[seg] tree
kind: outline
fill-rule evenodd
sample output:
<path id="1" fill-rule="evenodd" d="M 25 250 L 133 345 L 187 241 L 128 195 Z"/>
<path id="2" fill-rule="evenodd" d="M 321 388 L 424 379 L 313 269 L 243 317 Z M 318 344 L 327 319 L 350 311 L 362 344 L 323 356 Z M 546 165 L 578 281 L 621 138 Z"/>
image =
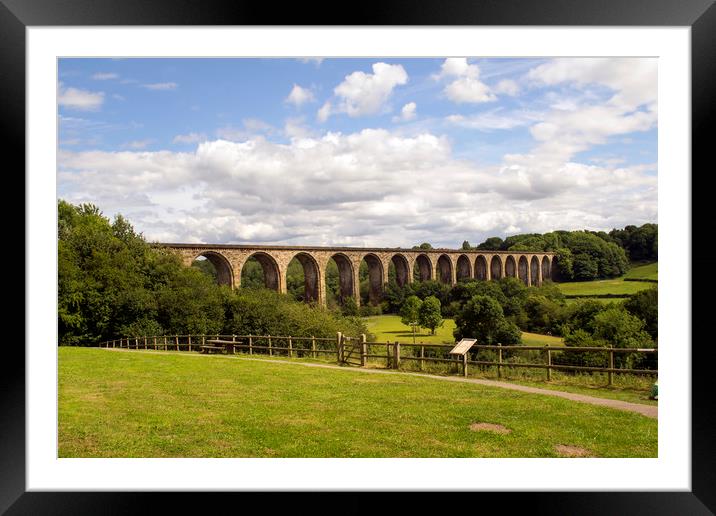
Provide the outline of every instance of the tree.
<path id="1" fill-rule="evenodd" d="M 341 307 L 341 313 L 345 316 L 359 316 L 359 308 L 356 301 L 354 297 L 349 296 L 345 298 Z"/>
<path id="2" fill-rule="evenodd" d="M 470 250 L 472 249 L 469 242 L 466 239 L 462 244 L 462 249 L 465 250 Z"/>
<path id="3" fill-rule="evenodd" d="M 501 338 L 507 338 L 511 341 L 521 338 L 519 330 L 514 324 L 506 321 L 502 308 L 498 302 L 492 297 L 483 295 L 476 295 L 466 303 L 455 319 L 456 325 L 453 335 L 458 340 L 465 338 L 476 338 L 479 343 L 490 344 L 497 344 Z M 501 342 L 505 345 L 509 342 Z"/>
<path id="4" fill-rule="evenodd" d="M 482 243 L 477 246 L 477 249 L 482 250 L 500 250 L 503 243 L 503 240 L 499 237 L 489 237 Z"/>
<path id="5" fill-rule="evenodd" d="M 401 321 L 404 325 L 413 327 L 418 325 L 420 309 L 423 303 L 417 296 L 411 294 L 405 301 L 400 310 Z"/>
<path id="6" fill-rule="evenodd" d="M 424 242 L 419 245 L 411 247 L 413 248 L 411 249 L 421 249 L 426 250 L 433 249 L 432 245 L 430 243 Z"/>
<path id="7" fill-rule="evenodd" d="M 658 289 L 654 287 L 650 289 L 643 290 L 631 296 L 624 304 L 624 308 L 631 314 L 644 321 L 645 325 L 644 329 L 647 331 L 654 340 L 658 340 Z"/>
<path id="8" fill-rule="evenodd" d="M 419 309 L 418 321 L 420 326 L 431 330 L 431 334 L 434 335 L 436 328 L 442 326 L 443 322 L 441 311 L 441 305 L 440 300 L 433 296 L 428 296 L 422 303 Z"/>

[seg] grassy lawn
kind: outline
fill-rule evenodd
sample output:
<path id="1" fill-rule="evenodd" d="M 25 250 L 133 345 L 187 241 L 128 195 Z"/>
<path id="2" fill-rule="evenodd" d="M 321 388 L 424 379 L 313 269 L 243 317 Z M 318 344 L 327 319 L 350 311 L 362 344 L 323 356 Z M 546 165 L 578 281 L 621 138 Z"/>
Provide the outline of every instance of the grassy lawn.
<path id="1" fill-rule="evenodd" d="M 402 324 L 400 316 L 396 315 L 381 315 L 362 318 L 368 328 L 369 332 L 375 335 L 377 341 L 382 342 L 390 341 L 391 342 L 398 341 L 402 343 L 412 343 L 413 339 L 413 334 L 411 328 Z M 453 336 L 453 331 L 456 327 L 453 319 L 446 319 L 442 327 L 436 329 L 435 335 L 431 335 L 429 330 L 421 328 L 416 328 L 416 343 L 437 344 L 445 343 L 448 344 L 454 344 L 455 340 Z"/>
<path id="2" fill-rule="evenodd" d="M 363 319 L 371 333 L 375 335 L 377 341 L 382 342 L 388 341 L 393 342 L 397 340 L 402 343 L 412 343 L 413 336 L 411 328 L 402 324 L 400 316 L 394 315 L 369 316 Z M 416 343 L 437 344 L 441 343 L 454 344 L 453 330 L 455 329 L 455 323 L 453 319 L 446 319 L 442 327 L 436 329 L 436 335 L 431 335 L 429 330 L 419 328 L 416 332 Z M 552 346 L 564 346 L 562 337 L 558 337 L 522 332 L 523 344 L 537 346 L 548 344 Z"/>
<path id="3" fill-rule="evenodd" d="M 59 457 L 558 457 L 557 445 L 577 447 L 592 457 L 657 457 L 657 421 L 640 415 L 551 397 L 481 386 L 400 375 L 380 375 L 262 362 L 243 357 L 203 356 L 187 353 L 165 354 L 141 351 L 121 352 L 97 349 L 59 348 Z M 470 429 L 473 422 L 503 425 L 510 433 Z"/>

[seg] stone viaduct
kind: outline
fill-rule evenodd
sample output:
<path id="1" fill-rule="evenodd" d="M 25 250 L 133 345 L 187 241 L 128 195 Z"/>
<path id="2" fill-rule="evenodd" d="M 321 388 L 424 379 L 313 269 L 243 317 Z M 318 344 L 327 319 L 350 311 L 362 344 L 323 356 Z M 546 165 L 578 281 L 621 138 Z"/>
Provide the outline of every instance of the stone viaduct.
<path id="1" fill-rule="evenodd" d="M 160 243 L 155 246 L 167 248 L 180 255 L 185 265 L 190 266 L 194 260 L 201 256 L 209 260 L 217 271 L 219 284 L 229 285 L 233 288 L 240 286 L 242 269 L 247 260 L 253 257 L 259 262 L 263 270 L 266 287 L 282 293 L 287 293 L 286 276 L 289 263 L 295 258 L 302 264 L 304 273 L 306 300 L 326 304 L 325 276 L 328 263 L 332 258 L 338 267 L 341 298 L 351 296 L 360 304 L 359 279 L 359 268 L 362 261 L 367 263 L 369 274 L 369 299 L 371 304 L 376 304 L 380 301 L 388 280 L 388 270 L 391 263 L 395 266 L 396 280 L 399 286 L 412 282 L 416 268 L 421 281 L 436 280 L 452 285 L 463 279 L 491 280 L 509 276 L 519 278 L 527 285 L 541 285 L 543 280 L 552 278 L 554 263 L 554 252 L 515 252 L 439 249 L 372 248 L 337 247 L 233 245 Z"/>

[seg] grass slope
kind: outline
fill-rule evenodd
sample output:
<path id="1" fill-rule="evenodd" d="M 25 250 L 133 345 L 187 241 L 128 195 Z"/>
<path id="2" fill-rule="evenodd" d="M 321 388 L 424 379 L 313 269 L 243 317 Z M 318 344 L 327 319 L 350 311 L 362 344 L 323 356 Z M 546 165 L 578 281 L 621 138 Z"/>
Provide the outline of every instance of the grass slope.
<path id="1" fill-rule="evenodd" d="M 647 279 L 658 280 L 658 262 L 634 267 L 625 275 L 618 278 L 603 280 L 576 282 L 556 283 L 563 294 L 572 296 L 589 295 L 625 294 L 630 295 L 646 289 L 652 288 L 656 285 L 650 282 L 628 281 L 623 281 L 626 279 Z"/>
<path id="2" fill-rule="evenodd" d="M 260 362 L 251 359 L 178 353 L 174 355 L 140 351 L 125 352 L 80 348 L 59 348 L 59 457 L 558 457 L 557 445 L 577 446 L 598 457 L 657 457 L 657 421 L 640 415 L 550 397 L 481 386 L 400 375 L 370 375 L 364 373 Z M 471 423 L 491 423 L 507 426 L 509 434 L 470 430 Z"/>

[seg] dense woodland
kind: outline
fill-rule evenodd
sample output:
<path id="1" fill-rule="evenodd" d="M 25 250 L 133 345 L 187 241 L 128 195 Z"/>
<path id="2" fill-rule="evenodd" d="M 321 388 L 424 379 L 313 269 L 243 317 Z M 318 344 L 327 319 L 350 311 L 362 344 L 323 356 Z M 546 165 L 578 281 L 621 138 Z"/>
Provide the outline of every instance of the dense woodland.
<path id="1" fill-rule="evenodd" d="M 289 266 L 287 278 L 288 296 L 264 289 L 263 269 L 251 259 L 242 272 L 242 287 L 235 290 L 216 284 L 214 267 L 206 260 L 196 260 L 192 267 L 184 267 L 173 253 L 151 247 L 122 215 L 110 222 L 94 204 L 76 205 L 58 201 L 58 327 L 60 344 L 89 345 L 105 340 L 129 336 L 175 334 L 261 334 L 332 337 L 339 331 L 355 335 L 368 332 L 358 315 L 402 314 L 406 323 L 415 322 L 434 331 L 445 317 L 456 319 L 455 337 L 471 336 L 487 344 L 519 344 L 522 331 L 564 336 L 567 346 L 649 347 L 656 344 L 658 337 L 658 296 L 656 287 L 638 293 L 623 303 L 607 304 L 592 300 L 579 300 L 569 305 L 556 285 L 547 280 L 541 287 L 528 287 L 514 277 L 489 282 L 470 280 L 451 286 L 435 281 L 416 282 L 398 288 L 391 265 L 383 303 L 371 307 L 363 297 L 360 310 L 353 298 L 339 300 L 338 269 L 332 260 L 326 272 L 327 308 L 303 303 L 303 269 L 296 259 Z M 476 247 L 480 249 L 524 251 L 556 251 L 562 264 L 560 272 L 575 279 L 609 277 L 622 274 L 628 266 L 628 259 L 655 260 L 657 225 L 647 224 L 638 228 L 631 226 L 605 233 L 555 231 L 544 235 L 516 235 L 503 240 L 493 236 Z M 368 269 L 364 262 L 360 270 L 361 295 L 368 296 Z M 430 244 L 424 243 L 416 247 L 429 248 Z"/>

